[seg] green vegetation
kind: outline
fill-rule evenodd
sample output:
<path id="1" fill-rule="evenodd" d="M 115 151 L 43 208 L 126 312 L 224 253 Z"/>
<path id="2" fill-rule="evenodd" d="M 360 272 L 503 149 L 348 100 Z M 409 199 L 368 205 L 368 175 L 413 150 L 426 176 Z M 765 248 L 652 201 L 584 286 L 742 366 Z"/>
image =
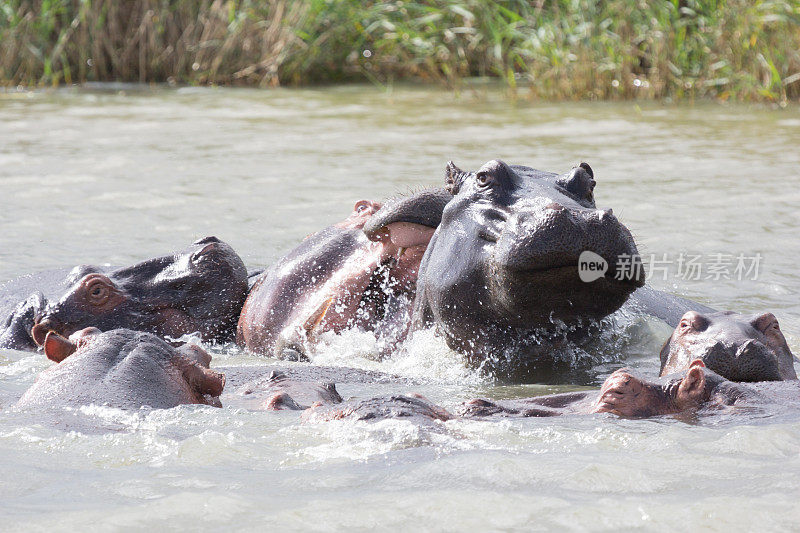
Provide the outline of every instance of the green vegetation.
<path id="1" fill-rule="evenodd" d="M 501 77 L 515 95 L 549 99 L 676 98 L 712 97 L 723 99 L 781 101 L 800 98 L 800 0 L 492 0 L 361 1 L 357 0 L 57 0 L 1 0 L 0 5 L 0 81 L 7 85 L 52 85 L 94 81 L 126 81 L 269 86 L 363 80 L 384 84 L 397 80 L 414 79 L 458 86 L 466 76 Z"/>

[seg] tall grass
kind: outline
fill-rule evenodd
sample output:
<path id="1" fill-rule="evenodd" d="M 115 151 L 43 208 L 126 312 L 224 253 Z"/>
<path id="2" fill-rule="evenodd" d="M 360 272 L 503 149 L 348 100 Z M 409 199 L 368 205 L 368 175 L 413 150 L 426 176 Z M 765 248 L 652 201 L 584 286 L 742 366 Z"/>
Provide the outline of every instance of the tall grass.
<path id="1" fill-rule="evenodd" d="M 51 85 L 89 81 L 121 81 L 195 83 L 234 83 L 267 85 L 280 83 L 277 70 L 298 39 L 293 33 L 309 7 L 307 3 L 282 0 L 267 2 L 252 1 L 190 0 L 0 0 L 0 79 L 8 84 Z"/>
<path id="2" fill-rule="evenodd" d="M 800 0 L 428 0 L 419 2 L 344 0 L 39 0 L 0 0 L 0 80 L 6 84 L 45 85 L 99 80 L 254 85 L 301 84 L 355 80 L 385 83 L 395 80 L 416 79 L 456 86 L 467 76 L 500 77 L 515 94 L 548 99 L 706 97 L 779 101 L 800 98 Z"/>

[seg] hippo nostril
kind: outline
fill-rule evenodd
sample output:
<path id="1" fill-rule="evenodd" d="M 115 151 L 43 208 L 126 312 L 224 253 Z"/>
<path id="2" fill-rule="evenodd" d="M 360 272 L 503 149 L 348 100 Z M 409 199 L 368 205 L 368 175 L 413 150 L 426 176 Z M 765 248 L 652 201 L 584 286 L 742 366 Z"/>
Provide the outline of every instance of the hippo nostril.
<path id="1" fill-rule="evenodd" d="M 220 241 L 217 237 L 213 236 L 208 236 L 206 237 L 198 240 L 193 243 L 193 244 L 198 245 L 203 244 L 220 243 L 223 241 Z"/>
<path id="2" fill-rule="evenodd" d="M 609 208 L 610 209 L 600 210 L 598 212 L 597 217 L 600 222 L 602 222 L 608 218 L 613 217 L 613 210 Z"/>
<path id="3" fill-rule="evenodd" d="M 752 355 L 762 345 L 753 339 L 749 339 L 742 343 L 736 350 L 736 356 L 739 357 Z"/>

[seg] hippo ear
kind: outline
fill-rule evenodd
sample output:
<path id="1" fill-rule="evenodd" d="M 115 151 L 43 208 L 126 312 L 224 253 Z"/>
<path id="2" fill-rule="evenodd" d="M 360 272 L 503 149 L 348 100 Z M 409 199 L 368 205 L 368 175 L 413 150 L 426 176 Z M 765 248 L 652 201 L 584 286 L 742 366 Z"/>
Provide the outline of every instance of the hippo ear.
<path id="1" fill-rule="evenodd" d="M 686 375 L 681 381 L 679 386 L 676 400 L 680 406 L 684 408 L 692 405 L 701 403 L 704 395 L 706 382 L 705 378 L 705 374 L 702 369 L 705 365 L 701 361 L 697 360 L 692 362 L 691 366 Z"/>
<path id="2" fill-rule="evenodd" d="M 589 165 L 589 164 L 585 162 L 580 162 L 579 167 L 584 169 L 589 175 L 590 177 L 594 179 L 594 174 L 592 169 Z"/>
<path id="3" fill-rule="evenodd" d="M 305 408 L 297 403 L 287 392 L 278 392 L 268 398 L 261 407 L 266 410 L 304 410 Z"/>
<path id="4" fill-rule="evenodd" d="M 225 375 L 201 366 L 196 361 L 188 359 L 182 353 L 171 360 L 177 366 L 192 389 L 201 395 L 209 395 L 217 398 L 223 391 L 225 383 Z"/>
<path id="5" fill-rule="evenodd" d="M 54 362 L 59 363 L 74 353 L 77 348 L 75 344 L 69 340 L 59 335 L 49 331 L 44 342 L 43 349 L 47 358 Z"/>
<path id="6" fill-rule="evenodd" d="M 343 400 L 338 392 L 336 388 L 335 383 L 331 382 L 320 382 L 319 385 L 327 391 L 330 395 L 330 400 L 335 403 L 339 403 L 343 402 Z"/>
<path id="7" fill-rule="evenodd" d="M 210 244 L 221 243 L 222 241 L 215 236 L 209 236 L 199 239 L 192 243 L 193 245 Z"/>
<path id="8" fill-rule="evenodd" d="M 281 371 L 273 369 L 270 373 L 267 379 L 267 381 L 278 381 L 286 379 L 287 377 L 285 373 Z"/>
<path id="9" fill-rule="evenodd" d="M 445 188 L 453 195 L 457 195 L 464 177 L 466 173 L 455 165 L 453 161 L 449 161 L 446 166 L 445 175 Z"/>
<path id="10" fill-rule="evenodd" d="M 203 367 L 209 368 L 212 358 L 210 354 L 200 346 L 193 344 L 183 344 L 178 349 L 182 354 L 190 360 L 193 361 Z"/>

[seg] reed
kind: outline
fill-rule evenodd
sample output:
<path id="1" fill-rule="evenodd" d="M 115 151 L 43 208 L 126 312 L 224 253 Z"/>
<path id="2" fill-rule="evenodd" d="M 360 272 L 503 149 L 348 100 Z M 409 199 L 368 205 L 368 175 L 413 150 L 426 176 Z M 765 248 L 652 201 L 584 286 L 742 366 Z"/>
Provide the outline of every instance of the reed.
<path id="1" fill-rule="evenodd" d="M 409 79 L 459 86 L 470 76 L 489 76 L 502 79 L 514 95 L 549 99 L 710 98 L 785 102 L 800 97 L 800 0 L 532 0 L 426 0 L 421 2 L 341 0 L 5 0 L 0 5 L 0 80 L 7 85 L 43 86 L 96 81 L 126 81 L 269 86 L 367 80 L 382 84 Z"/>

